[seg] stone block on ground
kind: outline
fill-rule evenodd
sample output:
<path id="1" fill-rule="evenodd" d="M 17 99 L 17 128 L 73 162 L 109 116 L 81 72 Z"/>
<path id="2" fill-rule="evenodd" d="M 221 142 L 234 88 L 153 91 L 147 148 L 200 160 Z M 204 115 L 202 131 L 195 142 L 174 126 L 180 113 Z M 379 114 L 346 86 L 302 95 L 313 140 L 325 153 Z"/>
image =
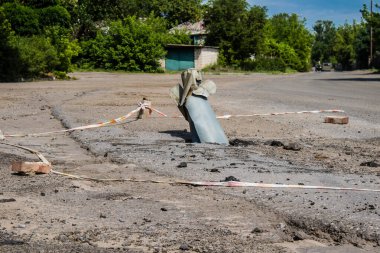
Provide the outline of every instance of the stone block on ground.
<path id="1" fill-rule="evenodd" d="M 48 174 L 51 172 L 52 166 L 49 164 L 41 162 L 13 162 L 11 166 L 11 170 L 17 173 L 37 173 Z"/>
<path id="2" fill-rule="evenodd" d="M 349 120 L 350 119 L 346 116 L 329 116 L 325 118 L 325 123 L 336 124 L 348 124 Z"/>

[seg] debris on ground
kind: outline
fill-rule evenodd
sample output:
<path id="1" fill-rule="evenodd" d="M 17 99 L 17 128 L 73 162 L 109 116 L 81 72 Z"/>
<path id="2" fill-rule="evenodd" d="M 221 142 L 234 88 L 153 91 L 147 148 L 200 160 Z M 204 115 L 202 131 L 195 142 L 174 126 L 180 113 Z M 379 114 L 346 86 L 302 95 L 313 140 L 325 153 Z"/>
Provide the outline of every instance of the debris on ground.
<path id="1" fill-rule="evenodd" d="M 264 232 L 264 230 L 262 228 L 256 227 L 250 232 L 254 234 L 259 234 Z"/>
<path id="2" fill-rule="evenodd" d="M 231 181 L 240 182 L 240 180 L 233 176 L 229 176 L 227 177 L 223 180 L 219 181 L 222 182 L 230 182 Z"/>
<path id="3" fill-rule="evenodd" d="M 186 187 L 175 184 L 157 184 L 138 182 L 99 182 L 63 178 L 56 174 L 38 177 L 11 176 L 9 165 L 12 161 L 38 161 L 20 152 L 0 147 L 0 168 L 1 176 L 0 199 L 16 198 L 16 202 L 0 204 L 2 220 L 0 230 L 0 252 L 206 252 L 290 252 L 292 246 L 309 248 L 302 251 L 331 251 L 331 245 L 358 244 L 355 252 L 367 249 L 378 252 L 379 205 L 377 193 L 312 190 L 233 188 Z M 227 148 L 221 145 L 196 145 L 183 143 L 191 137 L 182 131 L 190 124 L 179 117 L 144 120 L 116 127 L 53 137 L 14 139 L 15 143 L 34 147 L 47 154 L 58 171 L 100 178 L 142 178 L 169 181 L 173 179 L 218 181 L 233 174 L 235 180 L 282 184 L 286 181 L 293 185 L 309 185 L 323 180 L 327 183 L 337 182 L 338 186 L 379 188 L 380 172 L 376 168 L 360 167 L 360 163 L 372 161 L 379 163 L 378 113 L 365 113 L 367 100 L 354 105 L 348 98 L 324 106 L 341 106 L 355 111 L 355 121 L 348 127 L 338 125 L 340 131 L 332 131 L 338 126 L 314 123 L 325 119 L 315 115 L 267 116 L 238 119 L 234 118 L 221 122 L 230 140 L 237 138 L 258 142 L 255 146 Z M 19 132 L 19 125 L 33 132 L 41 128 L 48 130 L 74 127 L 111 114 L 121 114 L 145 95 L 170 115 L 176 115 L 177 108 L 164 98 L 170 83 L 178 80 L 176 75 L 123 75 L 88 73 L 79 73 L 78 81 L 63 84 L 34 82 L 26 85 L 5 84 L 1 86 L 1 124 L 5 134 Z M 240 113 L 248 113 L 254 108 L 277 108 L 279 100 L 291 108 L 295 105 L 290 92 L 297 92 L 299 76 L 282 78 L 269 76 L 264 90 L 247 94 L 247 88 L 257 87 L 262 75 L 213 76 L 223 88 L 222 98 L 211 101 L 219 113 L 244 109 Z M 322 96 L 311 102 L 308 96 L 295 96 L 296 102 L 307 107 L 321 106 Z M 281 147 L 290 142 L 298 142 L 302 148 L 300 152 L 287 151 Z M 335 82 L 337 90 L 324 92 L 337 98 L 346 85 Z M 265 140 L 276 140 L 280 142 L 279 148 L 264 145 Z M 309 242 L 323 244 L 325 248 L 312 249 Z M 52 106 L 53 117 L 50 110 L 39 110 L 46 103 Z M 178 169 L 180 162 L 186 162 L 190 168 Z M 179 250 L 182 243 L 190 246 L 188 251 Z M 217 182 L 221 184 L 241 184 L 241 182 Z M 108 87 L 104 91 L 105 79 Z M 360 88 L 367 82 L 360 82 Z M 44 92 L 38 92 L 43 85 Z M 290 87 L 289 90 L 276 87 Z"/>
<path id="4" fill-rule="evenodd" d="M 375 168 L 380 167 L 380 164 L 378 163 L 374 160 L 375 161 L 370 161 L 361 163 L 360 166 L 364 166 L 371 167 Z"/>
<path id="5" fill-rule="evenodd" d="M 14 202 L 17 200 L 13 198 L 8 198 L 10 199 L 0 199 L 0 203 L 5 203 Z"/>
<path id="6" fill-rule="evenodd" d="M 275 147 L 283 147 L 284 145 L 284 143 L 280 141 L 275 140 L 272 140 L 268 141 L 263 144 L 268 145 Z"/>
<path id="7" fill-rule="evenodd" d="M 236 146 L 239 147 L 237 146 L 245 147 L 255 145 L 257 144 L 253 141 L 244 140 L 240 139 L 235 139 L 233 140 L 228 143 L 232 146 Z"/>
<path id="8" fill-rule="evenodd" d="M 286 150 L 296 151 L 300 151 L 301 150 L 301 146 L 297 143 L 291 142 L 293 143 L 290 143 L 286 145 L 285 144 L 283 148 Z"/>
<path id="9" fill-rule="evenodd" d="M 349 117 L 345 116 L 327 116 L 329 117 L 325 117 L 325 121 L 324 121 L 325 123 L 336 124 L 348 124 L 349 122 Z"/>
<path id="10" fill-rule="evenodd" d="M 189 251 L 190 249 L 189 245 L 185 243 L 183 244 L 179 247 L 180 250 L 185 251 Z"/>
<path id="11" fill-rule="evenodd" d="M 181 168 L 186 168 L 187 167 L 187 163 L 186 162 L 182 162 L 176 167 Z"/>
<path id="12" fill-rule="evenodd" d="M 29 174 L 32 173 L 49 174 L 51 171 L 52 167 L 51 165 L 44 162 L 13 162 L 11 166 L 11 170 L 14 172 L 19 173 Z"/>
<path id="13" fill-rule="evenodd" d="M 293 240 L 296 241 L 304 240 L 309 239 L 310 239 L 310 235 L 309 237 L 305 232 L 301 231 L 298 231 L 294 232 L 293 236 Z"/>

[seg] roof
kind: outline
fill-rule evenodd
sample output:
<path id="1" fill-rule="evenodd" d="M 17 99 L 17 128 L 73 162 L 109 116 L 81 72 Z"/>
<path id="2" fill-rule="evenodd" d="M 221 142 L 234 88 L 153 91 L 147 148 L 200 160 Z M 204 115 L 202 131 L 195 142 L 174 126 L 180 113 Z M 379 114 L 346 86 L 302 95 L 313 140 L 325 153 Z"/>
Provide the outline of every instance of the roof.
<path id="1" fill-rule="evenodd" d="M 211 46 L 195 45 L 178 44 L 169 44 L 165 46 L 167 47 L 165 48 L 210 48 L 219 49 L 219 47 Z"/>
<path id="2" fill-rule="evenodd" d="M 181 30 L 185 31 L 190 32 L 191 35 L 207 34 L 207 32 L 203 20 L 200 21 L 195 23 L 187 22 L 181 24 L 171 29 L 171 31 L 177 30 Z"/>

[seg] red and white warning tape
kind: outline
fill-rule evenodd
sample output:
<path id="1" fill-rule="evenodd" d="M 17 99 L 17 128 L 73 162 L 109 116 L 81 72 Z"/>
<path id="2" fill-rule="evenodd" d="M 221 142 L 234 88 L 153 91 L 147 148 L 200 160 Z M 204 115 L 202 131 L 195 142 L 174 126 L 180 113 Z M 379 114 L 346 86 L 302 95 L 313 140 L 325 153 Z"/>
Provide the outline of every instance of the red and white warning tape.
<path id="1" fill-rule="evenodd" d="M 117 124 L 121 123 L 130 117 L 134 114 L 138 112 L 141 108 L 140 107 L 123 116 L 118 118 L 107 121 L 89 125 L 77 127 L 69 129 L 55 131 L 27 134 L 18 134 L 4 135 L 5 138 L 16 137 L 35 137 L 42 136 L 51 135 L 75 131 L 80 130 L 90 129 L 103 127 Z"/>
<path id="2" fill-rule="evenodd" d="M 64 176 L 81 180 L 87 180 L 101 182 L 124 182 L 147 183 L 152 183 L 178 185 L 204 186 L 207 187 L 244 187 L 267 188 L 283 188 L 292 189 L 290 188 L 299 189 L 324 190 L 347 191 L 353 191 L 376 192 L 380 192 L 380 190 L 373 189 L 355 188 L 336 187 L 320 186 L 297 185 L 275 184 L 254 183 L 248 182 L 230 181 L 224 182 L 202 181 L 198 182 L 194 181 L 182 181 L 178 180 L 174 181 L 148 180 L 142 180 L 133 178 L 123 179 L 101 179 L 93 178 L 85 176 L 81 176 L 70 174 L 54 171 L 51 172 L 53 173 Z"/>
<path id="3" fill-rule="evenodd" d="M 183 116 L 170 116 L 152 107 L 149 101 L 146 101 L 146 103 L 139 103 L 138 106 L 140 106 L 136 109 L 123 116 L 103 122 L 98 123 L 84 126 L 77 127 L 69 129 L 54 131 L 37 133 L 23 134 L 14 134 L 2 135 L 0 134 L 1 138 L 22 137 L 34 137 L 45 136 L 76 131 L 81 130 L 91 129 L 109 126 L 119 124 L 124 122 L 133 115 L 137 113 L 141 110 L 147 109 L 154 112 L 158 113 L 161 117 L 168 118 L 183 118 Z M 237 115 L 229 115 L 217 116 L 218 119 L 227 119 L 235 117 L 245 117 L 268 116 L 272 116 L 294 114 L 306 114 L 329 113 L 344 113 L 344 111 L 335 109 L 333 110 L 318 110 L 310 111 L 288 112 L 281 112 L 261 114 Z"/>
<path id="4" fill-rule="evenodd" d="M 47 132 L 36 133 L 26 134 L 17 134 L 3 135 L 4 138 L 17 137 L 34 137 L 51 135 L 75 131 L 80 130 L 90 129 L 104 127 L 112 125 L 114 125 L 122 123 L 142 109 L 152 109 L 143 104 L 144 103 L 139 103 L 139 107 L 136 109 L 123 116 L 103 122 L 98 123 L 89 125 L 72 128 L 68 129 L 55 131 Z"/>
<path id="5" fill-rule="evenodd" d="M 152 107 L 149 108 L 154 111 L 160 115 L 164 117 L 170 117 L 168 115 Z"/>
<path id="6" fill-rule="evenodd" d="M 299 114 L 309 114 L 328 113 L 345 113 L 345 111 L 341 110 L 334 109 L 332 110 L 320 110 L 308 111 L 290 112 L 277 112 L 273 113 L 257 114 L 239 115 L 229 115 L 217 116 L 218 119 L 228 119 L 234 117 L 246 117 L 265 116 L 276 116 L 280 115 Z"/>
<path id="7" fill-rule="evenodd" d="M 81 180 L 87 180 L 99 182 L 124 182 L 147 183 L 154 183 L 176 185 L 174 184 L 181 185 L 201 186 L 210 187 L 245 187 L 268 188 L 285 188 L 289 189 L 294 188 L 302 189 L 325 190 L 352 191 L 375 192 L 380 192 L 380 190 L 373 189 L 353 188 L 318 186 L 296 185 L 274 184 L 255 183 L 232 181 L 222 182 L 200 181 L 201 182 L 193 181 L 182 181 L 178 180 L 174 181 L 150 180 L 142 180 L 133 178 L 123 179 L 100 179 L 84 176 L 75 175 L 51 170 L 52 173 L 55 174 Z M 0 144 L 11 146 L 26 150 L 32 153 L 37 155 L 42 162 L 51 165 L 51 164 L 40 152 L 23 146 L 0 142 Z"/>
<path id="8" fill-rule="evenodd" d="M 13 144 L 2 142 L 0 142 L 1 145 L 5 145 L 14 147 L 28 151 L 31 153 L 35 154 L 42 162 L 46 164 L 51 165 L 51 164 L 40 152 L 33 149 L 28 148 L 23 146 Z"/>
<path id="9" fill-rule="evenodd" d="M 141 180 L 132 178 L 128 179 L 98 179 L 85 176 L 79 176 L 51 170 L 51 172 L 55 174 L 83 180 L 102 181 L 136 182 L 153 183 L 176 184 L 198 186 L 229 187 L 247 187 L 270 188 L 287 188 L 310 189 L 337 190 L 350 191 L 380 192 L 380 190 L 371 189 L 351 188 L 320 186 L 292 185 L 256 183 L 231 181 L 225 182 L 212 182 L 202 181 L 198 182 L 194 181 L 171 181 L 149 180 Z M 56 131 L 28 134 L 24 134 L 2 135 L 0 131 L 1 139 L 12 137 L 35 137 L 75 131 L 102 127 L 119 124 L 123 122 L 141 110 L 148 109 L 157 113 L 163 117 L 170 118 L 179 118 L 183 116 L 177 116 L 171 117 L 164 113 L 154 108 L 152 108 L 150 103 L 139 103 L 138 108 L 123 116 L 107 121 L 94 124 Z M 293 114 L 305 114 L 328 113 L 344 113 L 344 110 L 316 110 L 314 111 L 286 112 L 276 113 L 241 115 L 228 115 L 218 116 L 219 119 L 228 119 L 234 117 L 244 117 L 267 116 L 271 116 Z M 50 162 L 39 152 L 35 150 L 21 146 L 2 142 L 0 144 L 11 146 L 23 149 L 35 154 L 39 157 L 42 162 L 50 165 Z"/>
<path id="10" fill-rule="evenodd" d="M 345 111 L 343 110 L 334 109 L 331 109 L 327 110 L 318 110 L 308 111 L 288 112 L 277 112 L 271 113 L 251 114 L 244 114 L 232 115 L 228 114 L 220 116 L 216 116 L 217 119 L 227 119 L 241 117 L 249 117 L 268 116 L 278 116 L 282 115 L 299 114 L 310 114 L 329 113 L 345 113 Z M 156 109 L 150 108 L 160 114 L 162 116 L 168 118 L 183 118 L 183 116 L 175 115 L 177 116 L 169 116 L 161 112 Z"/>
<path id="11" fill-rule="evenodd" d="M 292 188 L 305 189 L 326 190 L 332 190 L 353 191 L 361 191 L 376 192 L 380 192 L 380 190 L 373 189 L 353 188 L 337 187 L 319 186 L 297 185 L 275 184 L 255 183 L 245 182 L 233 181 L 230 181 L 226 182 L 190 182 L 188 183 L 194 186 L 209 186 L 230 187 L 248 187 L 269 188 Z"/>

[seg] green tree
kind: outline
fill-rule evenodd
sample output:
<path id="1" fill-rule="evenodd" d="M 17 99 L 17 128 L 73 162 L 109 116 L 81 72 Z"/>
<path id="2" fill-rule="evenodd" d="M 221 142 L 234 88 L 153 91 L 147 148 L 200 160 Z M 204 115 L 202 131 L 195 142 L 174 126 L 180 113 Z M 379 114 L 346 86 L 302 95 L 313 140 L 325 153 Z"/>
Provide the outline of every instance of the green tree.
<path id="1" fill-rule="evenodd" d="M 162 17 L 166 19 L 169 26 L 170 27 L 186 22 L 194 22 L 199 21 L 202 17 L 203 12 L 202 4 L 202 0 L 179 0 L 175 1 L 169 0 L 152 0 L 152 10 L 147 10 L 148 12 L 152 11 L 158 16 Z"/>
<path id="2" fill-rule="evenodd" d="M 17 3 L 6 3 L 2 5 L 4 9 L 7 18 L 11 24 L 12 29 L 19 35 L 24 36 L 29 36 L 40 33 L 39 21 L 39 17 L 37 11 L 30 7 L 25 6 Z"/>
<path id="3" fill-rule="evenodd" d="M 318 20 L 313 27 L 315 34 L 315 38 L 312 51 L 312 59 L 313 63 L 322 62 L 331 62 L 335 61 L 334 58 L 334 54 L 333 50 L 336 39 L 336 30 L 335 26 L 333 22 L 328 20 Z"/>
<path id="4" fill-rule="evenodd" d="M 244 60 L 245 59 L 257 55 L 259 52 L 259 46 L 264 40 L 263 31 L 267 22 L 267 8 L 258 6 L 253 6 L 243 18 L 242 22 L 243 22 L 242 28 L 240 35 L 241 40 L 235 40 L 235 42 L 239 42 L 235 45 L 236 49 L 236 58 Z"/>
<path id="5" fill-rule="evenodd" d="M 345 25 L 338 27 L 335 38 L 335 44 L 333 48 L 335 58 L 338 63 L 342 65 L 343 70 L 351 70 L 354 66 L 356 62 L 356 55 L 354 45 L 355 39 L 357 35 L 356 25 L 343 24 Z"/>
<path id="6" fill-rule="evenodd" d="M 144 20 L 139 19 L 135 17 L 129 17 L 121 21 L 122 20 L 110 22 L 107 26 L 109 29 L 99 30 L 95 38 L 88 41 L 84 41 L 82 44 L 83 51 L 81 55 L 83 58 L 82 67 L 101 68 L 115 70 L 155 72 L 159 70 L 160 65 L 158 61 L 165 56 L 166 52 L 164 46 L 169 43 L 176 42 L 181 42 L 174 38 L 175 35 L 168 34 L 165 22 L 160 18 L 150 17 Z"/>
<path id="7" fill-rule="evenodd" d="M 354 43 L 354 47 L 356 58 L 356 67 L 360 69 L 365 69 L 369 67 L 368 64 L 368 60 L 370 53 L 370 34 L 368 25 L 363 22 L 357 25 L 357 31 Z"/>
<path id="8" fill-rule="evenodd" d="M 305 26 L 305 20 L 301 20 L 296 14 L 290 14 L 282 13 L 273 16 L 268 23 L 266 30 L 266 39 L 273 39 L 278 44 L 276 49 L 281 50 L 275 54 L 279 56 L 286 57 L 282 60 L 290 64 L 290 67 L 299 71 L 308 71 L 311 64 L 311 53 L 313 38 L 311 34 Z M 289 54 L 285 54 L 287 50 Z M 265 53 L 265 48 L 263 50 Z"/>
<path id="9" fill-rule="evenodd" d="M 242 62 L 258 53 L 258 46 L 263 39 L 262 35 L 262 31 L 264 28 L 267 20 L 266 13 L 266 8 L 257 6 L 249 7 L 248 3 L 244 0 L 213 0 L 208 3 L 204 19 L 208 32 L 206 44 L 220 47 L 220 55 L 221 63 L 227 65 L 239 65 L 239 62 Z"/>
<path id="10" fill-rule="evenodd" d="M 46 7 L 59 5 L 61 4 L 61 0 L 19 0 L 18 2 L 26 6 L 28 6 L 34 8 L 44 8 Z"/>
<path id="11" fill-rule="evenodd" d="M 72 60 L 74 57 L 78 56 L 81 50 L 80 46 L 77 40 L 72 38 L 72 37 L 68 30 L 62 27 L 58 26 L 52 26 L 45 28 L 44 35 L 50 39 L 51 44 L 56 48 L 57 56 L 60 64 L 56 66 L 54 70 L 65 72 L 73 71 Z"/>
<path id="12" fill-rule="evenodd" d="M 9 22 L 6 18 L 5 12 L 3 8 L 1 6 L 0 9 L 0 45 L 2 48 L 7 46 L 9 41 L 9 39 L 12 34 L 11 26 Z"/>
<path id="13" fill-rule="evenodd" d="M 380 69 L 380 18 L 380 14 L 377 10 L 380 8 L 380 6 L 376 5 L 376 7 L 373 12 L 371 16 L 371 14 L 366 5 L 363 5 L 363 9 L 361 10 L 362 16 L 366 23 L 368 34 L 369 36 L 370 32 L 371 27 L 372 28 L 373 34 L 373 57 L 371 65 L 376 68 Z M 368 52 L 370 51 L 369 46 L 371 42 L 369 40 L 368 45 Z M 368 59 L 369 57 L 369 52 L 368 54 Z"/>
<path id="14" fill-rule="evenodd" d="M 104 24 L 104 21 L 121 20 L 128 17 L 133 16 L 141 18 L 147 18 L 153 13 L 154 16 L 164 18 L 166 21 L 167 29 L 181 23 L 198 21 L 201 19 L 203 7 L 202 6 L 202 0 L 179 0 L 175 1 L 167 0 L 78 0 L 78 37 L 90 37 L 96 35 L 96 26 Z"/>
<path id="15" fill-rule="evenodd" d="M 0 6 L 0 65 L 0 82 L 9 81 L 13 81 L 17 79 L 19 71 L 18 59 L 19 55 L 17 50 L 10 45 L 10 41 L 13 35 L 10 24 L 6 18 L 4 9 Z"/>
<path id="16" fill-rule="evenodd" d="M 1 8 L 2 22 L 2 37 L 1 56 L 1 80 L 13 81 L 22 78 L 38 77 L 48 72 L 59 71 L 65 72 L 70 71 L 72 66 L 71 59 L 79 54 L 79 44 L 72 38 L 70 26 L 70 15 L 64 7 L 57 5 L 58 1 L 20 1 L 22 4 L 13 1 L 3 4 L 4 8 Z M 13 35 L 11 28 L 15 29 L 15 35 Z M 38 9 L 28 6 L 39 7 Z M 5 18 L 10 17 L 9 21 Z"/>
<path id="17" fill-rule="evenodd" d="M 53 45 L 51 43 L 49 39 L 42 36 L 36 36 L 26 37 L 16 36 L 12 41 L 12 46 L 18 50 L 20 59 L 18 63 L 21 69 L 19 75 L 20 77 L 27 78 L 39 77 L 46 73 L 53 72 L 60 63 L 57 52 Z"/>
<path id="18" fill-rule="evenodd" d="M 49 26 L 59 26 L 68 28 L 70 27 L 71 17 L 69 13 L 64 7 L 56 5 L 57 6 L 51 6 L 43 8 L 39 10 L 39 16 L 40 24 L 42 27 Z"/>
<path id="19" fill-rule="evenodd" d="M 244 0 L 212 0 L 208 2 L 205 16 L 204 18 L 206 26 L 208 30 L 207 44 L 212 45 L 218 45 L 225 41 L 233 39 L 237 34 L 237 30 L 241 30 L 241 21 L 242 17 L 246 14 L 248 6 L 247 2 Z"/>
<path id="20" fill-rule="evenodd" d="M 79 18 L 78 15 L 78 10 L 79 4 L 78 0 L 61 0 L 60 5 L 61 6 L 62 6 L 69 12 L 71 17 L 76 18 L 73 20 L 77 20 Z"/>
<path id="21" fill-rule="evenodd" d="M 263 57 L 269 59 L 275 59 L 283 61 L 286 66 L 294 70 L 298 70 L 302 71 L 303 70 L 303 66 L 301 61 L 299 57 L 294 48 L 291 47 L 291 46 L 284 42 L 279 42 L 272 38 L 266 38 L 262 46 L 261 57 Z M 270 69 L 273 70 L 277 70 L 275 69 Z"/>

